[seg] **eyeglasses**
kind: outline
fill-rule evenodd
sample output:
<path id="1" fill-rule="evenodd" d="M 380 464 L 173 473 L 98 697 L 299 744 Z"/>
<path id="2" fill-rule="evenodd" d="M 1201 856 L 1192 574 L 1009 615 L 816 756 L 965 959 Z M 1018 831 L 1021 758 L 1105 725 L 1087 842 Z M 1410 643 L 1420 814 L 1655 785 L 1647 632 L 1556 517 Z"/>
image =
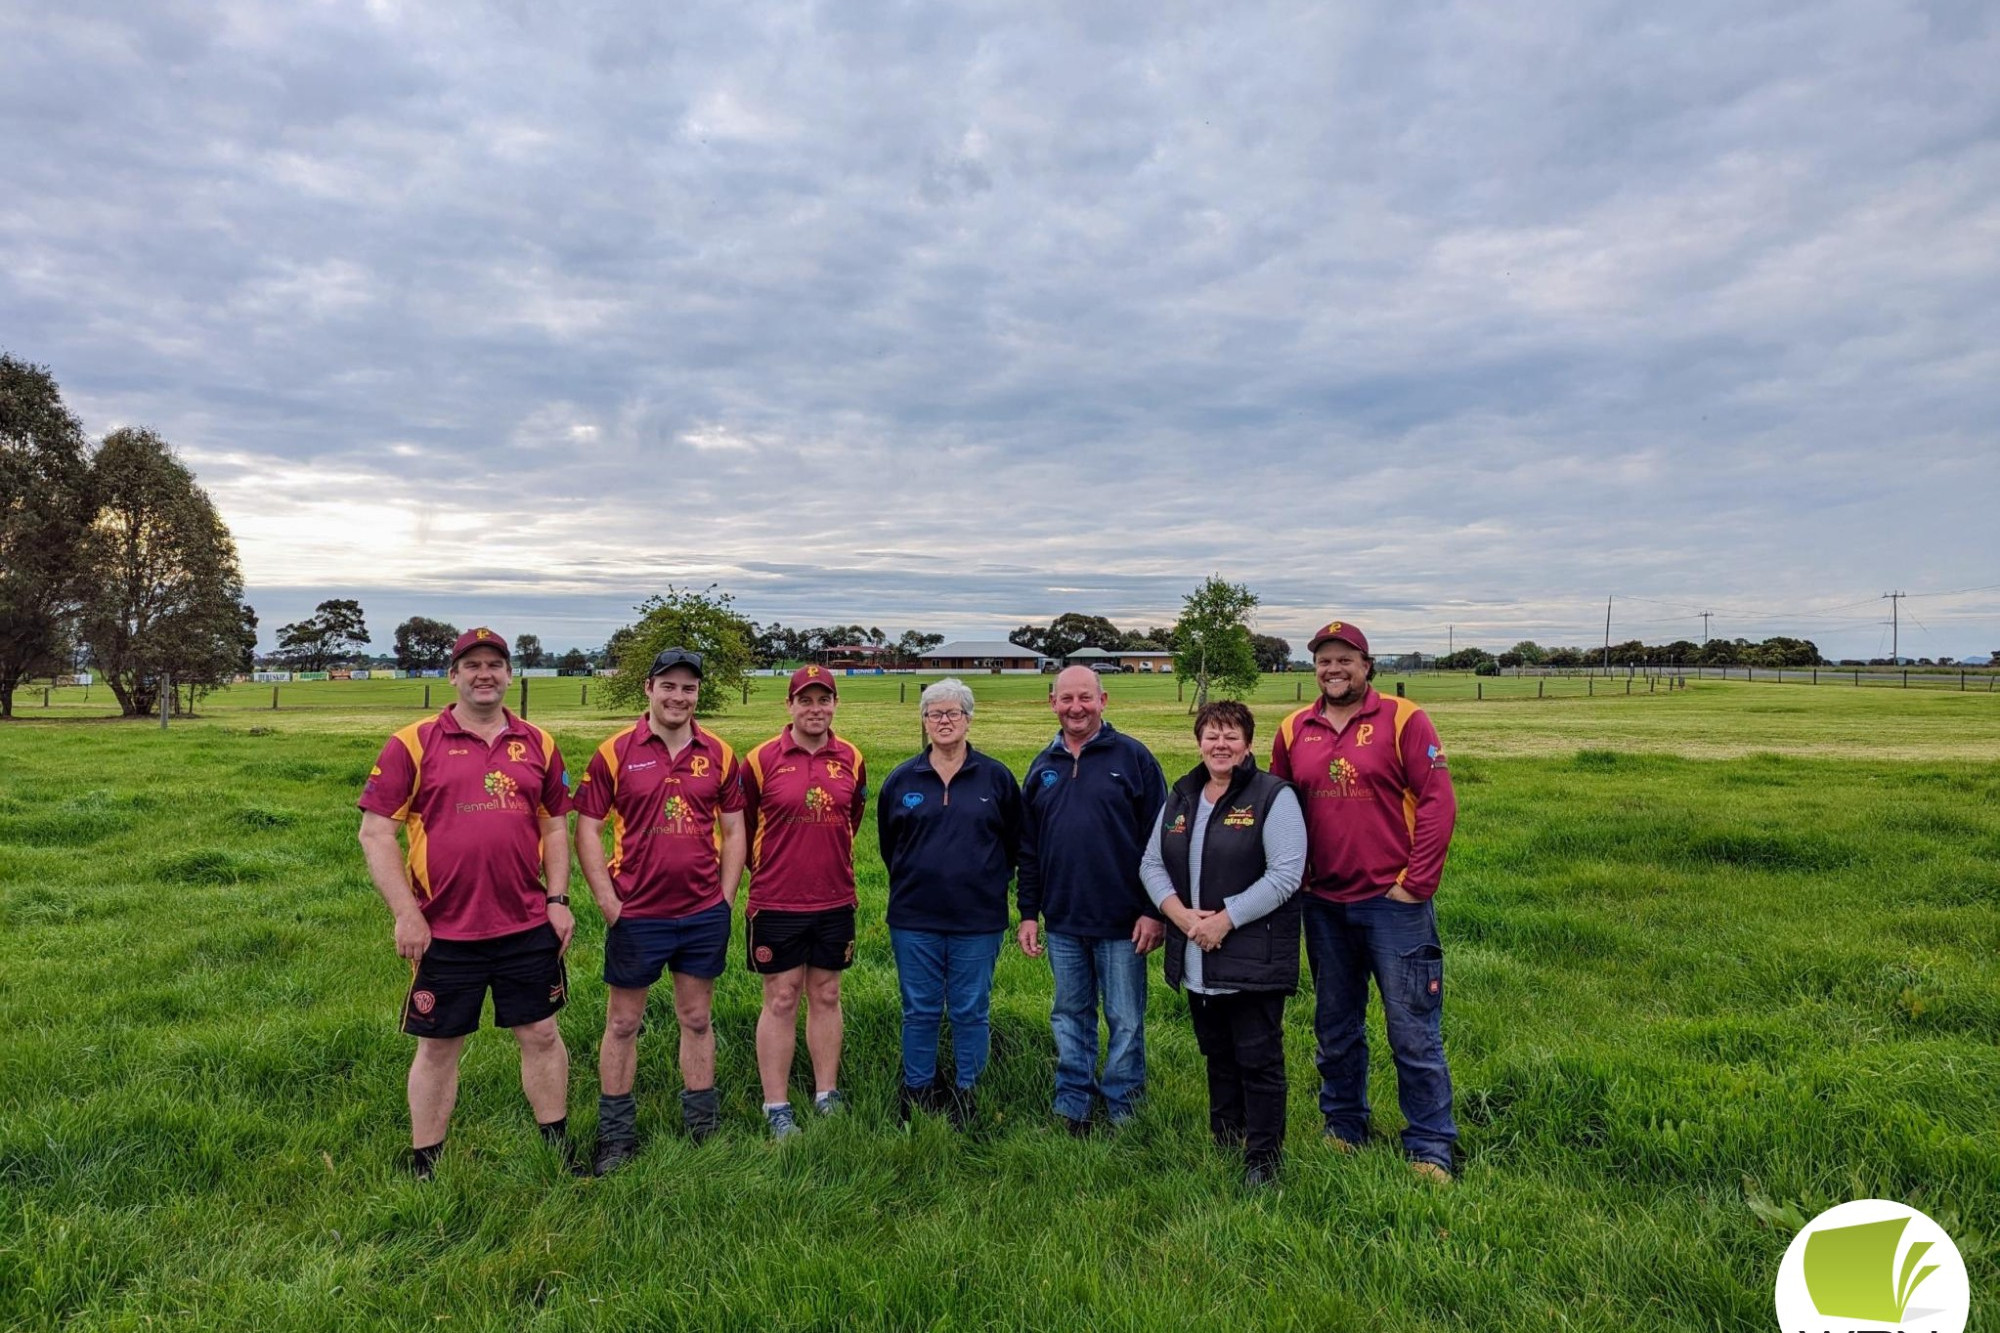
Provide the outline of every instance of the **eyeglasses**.
<path id="1" fill-rule="evenodd" d="M 963 720 L 969 715 L 965 712 L 957 709 L 927 711 L 923 715 L 925 721 L 941 725 L 953 723 Z"/>

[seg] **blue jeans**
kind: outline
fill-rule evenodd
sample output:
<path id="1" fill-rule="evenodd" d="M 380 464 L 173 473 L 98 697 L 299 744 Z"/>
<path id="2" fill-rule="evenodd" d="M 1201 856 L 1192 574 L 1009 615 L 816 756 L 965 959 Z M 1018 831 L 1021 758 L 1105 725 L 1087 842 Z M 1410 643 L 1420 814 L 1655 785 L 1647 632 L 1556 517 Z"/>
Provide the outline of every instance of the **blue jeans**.
<path id="1" fill-rule="evenodd" d="M 1102 1097 L 1113 1124 L 1132 1117 L 1145 1085 L 1144 1021 L 1147 995 L 1147 965 L 1127 937 L 1099 939 L 1070 936 L 1049 931 L 1045 940 L 1054 975 L 1052 1024 L 1057 1050 L 1054 1107 L 1056 1114 L 1083 1121 L 1092 1115 L 1094 1094 Z M 1110 1035 L 1101 1078 L 1093 1076 L 1097 1066 L 1098 1002 Z"/>
<path id="2" fill-rule="evenodd" d="M 948 1011 L 952 1026 L 957 1087 L 970 1088 L 987 1067 L 990 1049 L 989 1004 L 994 971 L 1004 932 L 950 933 L 891 928 L 890 935 L 901 991 L 903 1080 L 908 1087 L 928 1087 L 936 1077 L 941 1021 Z"/>
<path id="3" fill-rule="evenodd" d="M 1401 1138 L 1408 1157 L 1449 1167 L 1457 1130 L 1451 1114 L 1452 1090 L 1441 1038 L 1443 960 L 1432 903 L 1403 904 L 1383 896 L 1354 903 L 1334 903 L 1308 896 L 1304 914 L 1305 943 L 1316 994 L 1314 1019 L 1321 1086 L 1319 1102 L 1327 1131 L 1358 1145 L 1369 1138 L 1371 1113 L 1367 1093 L 1369 1058 L 1364 1023 L 1371 974 L 1382 997 L 1387 1033 L 1397 1074 L 1399 1105 L 1407 1124 Z"/>

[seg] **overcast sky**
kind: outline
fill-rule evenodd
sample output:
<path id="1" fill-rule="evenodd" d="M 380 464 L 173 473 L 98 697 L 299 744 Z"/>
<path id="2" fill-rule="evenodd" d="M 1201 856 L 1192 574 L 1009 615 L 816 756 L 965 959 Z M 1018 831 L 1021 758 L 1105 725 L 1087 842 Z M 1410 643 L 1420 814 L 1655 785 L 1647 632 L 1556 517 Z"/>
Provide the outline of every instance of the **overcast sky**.
<path id="1" fill-rule="evenodd" d="M 150 424 L 174 443 L 225 512 L 267 633 L 329 595 L 361 596 L 379 643 L 412 611 L 593 645 L 664 584 L 721 584 L 756 621 L 860 623 L 986 637 L 1072 609 L 1135 626 L 1170 622 L 1189 588 L 1217 571 L 1262 595 L 1260 628 L 1295 641 L 1334 614 L 1361 622 L 1384 649 L 1599 641 L 1609 593 L 1615 638 L 1696 638 L 1803 634 L 1834 656 L 1888 652 L 1886 591 L 1901 589 L 1906 654 L 2000 651 L 2000 23 L 1983 0 L 1527 6 L 1468 4 L 808 4 L 0 3 L 0 348 L 50 367 L 90 432 Z"/>

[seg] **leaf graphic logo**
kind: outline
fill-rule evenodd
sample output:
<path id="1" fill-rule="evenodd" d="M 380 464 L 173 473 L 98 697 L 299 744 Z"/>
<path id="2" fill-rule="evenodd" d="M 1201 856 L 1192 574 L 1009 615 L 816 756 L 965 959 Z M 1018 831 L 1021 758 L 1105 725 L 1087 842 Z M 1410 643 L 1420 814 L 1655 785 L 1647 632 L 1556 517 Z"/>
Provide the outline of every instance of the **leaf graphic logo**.
<path id="1" fill-rule="evenodd" d="M 1782 1330 L 1917 1329 L 1939 1333 L 1961 1333 L 1970 1312 L 1969 1284 L 1963 1262 L 1951 1237 L 1932 1218 L 1903 1204 L 1884 1200 L 1857 1200 L 1826 1211 L 1804 1227 L 1793 1240 L 1780 1267 L 1774 1295 Z"/>

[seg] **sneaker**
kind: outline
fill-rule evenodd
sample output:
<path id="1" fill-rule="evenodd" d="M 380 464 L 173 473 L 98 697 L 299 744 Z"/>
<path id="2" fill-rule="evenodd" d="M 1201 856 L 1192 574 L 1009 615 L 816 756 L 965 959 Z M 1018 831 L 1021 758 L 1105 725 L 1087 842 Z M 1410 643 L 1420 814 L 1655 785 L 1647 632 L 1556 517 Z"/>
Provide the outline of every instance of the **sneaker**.
<path id="1" fill-rule="evenodd" d="M 1337 1153 L 1346 1156 L 1353 1156 L 1359 1152 L 1359 1145 L 1343 1137 L 1332 1129 L 1328 1128 L 1324 1131 L 1323 1140 L 1327 1146 Z"/>
<path id="2" fill-rule="evenodd" d="M 1058 1116 L 1069 1136 L 1076 1139 L 1088 1139 L 1092 1133 L 1092 1124 L 1090 1120 L 1066 1116 Z"/>
<path id="3" fill-rule="evenodd" d="M 1245 1164 L 1244 1183 L 1246 1187 L 1254 1189 L 1276 1186 L 1278 1179 L 1278 1163 L 1275 1159 L 1251 1159 Z"/>
<path id="4" fill-rule="evenodd" d="M 638 1141 L 634 1138 L 616 1138 L 599 1141 L 595 1146 L 590 1171 L 591 1176 L 603 1177 L 620 1168 L 636 1158 L 639 1151 Z"/>
<path id="5" fill-rule="evenodd" d="M 1441 1187 L 1450 1186 L 1454 1180 L 1452 1172 L 1441 1164 L 1424 1160 L 1412 1160 L 1409 1164 L 1412 1174 L 1418 1179 L 1431 1185 Z"/>
<path id="6" fill-rule="evenodd" d="M 789 1103 L 772 1106 L 767 1106 L 764 1111 L 772 1138 L 777 1141 L 784 1141 L 801 1133 Z"/>
<path id="7" fill-rule="evenodd" d="M 846 1105 L 844 1097 L 837 1087 L 817 1094 L 814 1099 L 814 1109 L 820 1116 L 830 1116 L 842 1112 Z"/>

